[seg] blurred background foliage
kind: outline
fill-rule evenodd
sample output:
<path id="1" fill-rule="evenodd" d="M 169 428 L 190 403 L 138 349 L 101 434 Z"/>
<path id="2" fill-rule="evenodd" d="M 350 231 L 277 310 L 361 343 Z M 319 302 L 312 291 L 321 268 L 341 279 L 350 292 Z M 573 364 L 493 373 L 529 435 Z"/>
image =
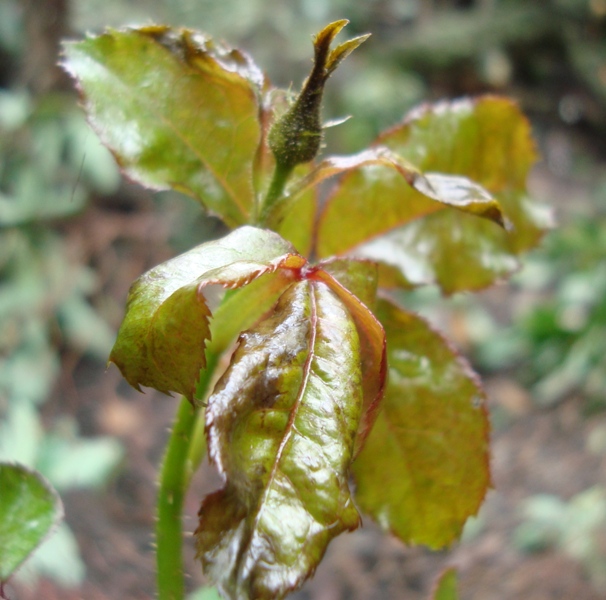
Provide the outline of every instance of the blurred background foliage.
<path id="1" fill-rule="evenodd" d="M 249 51 L 278 87 L 298 87 L 310 66 L 311 34 L 333 19 L 349 18 L 348 36 L 370 32 L 374 35 L 337 73 L 326 96 L 326 120 L 352 114 L 355 118 L 327 132 L 326 143 L 331 152 L 354 152 L 368 145 L 381 130 L 397 122 L 413 106 L 425 100 L 489 92 L 514 96 L 531 119 L 545 159 L 532 181 L 534 192 L 556 205 L 559 225 L 514 279 L 510 292 L 500 289 L 479 300 L 461 297 L 444 302 L 431 289 L 410 296 L 406 301 L 448 325 L 485 375 L 505 373 L 529 391 L 536 410 L 547 410 L 575 394 L 582 398 L 581 409 L 590 415 L 606 406 L 606 179 L 600 171 L 606 151 L 606 0 L 222 0 L 1 0 L 0 5 L 0 457 L 38 468 L 62 493 L 71 488 L 104 486 L 120 466 L 124 449 L 116 437 L 82 434 L 73 403 L 64 402 L 66 374 L 83 364 L 96 376 L 103 371 L 129 283 L 145 268 L 221 232 L 219 223 L 200 214 L 196 204 L 175 194 L 150 195 L 122 180 L 112 159 L 86 125 L 71 83 L 57 66 L 60 39 L 117 26 L 158 22 L 197 28 Z M 589 503 L 592 517 L 581 526 L 589 540 L 604 523 L 604 488 L 592 488 L 570 499 L 537 497 L 525 509 L 526 528 L 517 532 L 518 545 L 531 552 L 550 544 L 566 544 L 568 530 L 561 525 Z M 78 584 L 85 574 L 72 533 L 67 526 L 38 553 L 33 566 L 67 584 Z M 574 555 L 593 573 L 606 553 L 604 545 L 589 543 Z"/>

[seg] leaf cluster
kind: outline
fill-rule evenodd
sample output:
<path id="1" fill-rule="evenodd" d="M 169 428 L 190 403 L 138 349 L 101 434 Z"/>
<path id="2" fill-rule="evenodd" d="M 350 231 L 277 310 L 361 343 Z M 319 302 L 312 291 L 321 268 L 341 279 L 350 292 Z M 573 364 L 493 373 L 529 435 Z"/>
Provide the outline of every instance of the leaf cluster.
<path id="1" fill-rule="evenodd" d="M 224 479 L 224 487 L 203 500 L 195 539 L 205 571 L 228 598 L 279 598 L 299 586 L 315 569 L 332 537 L 360 526 L 360 510 L 406 542 L 441 548 L 457 538 L 467 518 L 476 513 L 490 483 L 485 395 L 469 365 L 436 330 L 393 300 L 395 291 L 436 283 L 445 293 L 481 289 L 515 270 L 518 255 L 539 240 L 545 223 L 524 190 L 526 174 L 536 156 L 528 123 L 513 102 L 490 97 L 419 107 L 360 154 L 314 160 L 320 135 L 319 104 L 325 80 L 339 61 L 364 40 L 359 37 L 328 50 L 344 21 L 328 25 L 314 39 L 316 62 L 299 95 L 289 106 L 248 55 L 192 30 L 156 26 L 108 32 L 65 46 L 65 66 L 79 84 L 90 121 L 128 176 L 152 189 L 175 189 L 189 194 L 233 229 L 225 238 L 198 246 L 142 275 L 131 287 L 125 317 L 110 357 L 133 387 L 150 386 L 166 393 L 178 392 L 203 409 L 210 458 Z M 229 358 L 209 395 L 203 395 L 200 381 L 223 355 Z M 339 177 L 320 205 L 317 184 Z M 217 285 L 226 291 L 216 306 L 210 300 Z"/>

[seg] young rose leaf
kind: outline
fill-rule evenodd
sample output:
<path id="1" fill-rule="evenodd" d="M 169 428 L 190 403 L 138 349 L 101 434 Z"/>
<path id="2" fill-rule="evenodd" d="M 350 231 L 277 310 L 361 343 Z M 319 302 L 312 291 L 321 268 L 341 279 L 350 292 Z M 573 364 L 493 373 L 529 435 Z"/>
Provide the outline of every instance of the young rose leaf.
<path id="1" fill-rule="evenodd" d="M 457 572 L 455 568 L 449 568 L 443 572 L 436 584 L 432 592 L 431 600 L 458 600 L 459 598 L 457 587 Z"/>
<path id="2" fill-rule="evenodd" d="M 422 173 L 419 169 L 385 146 L 377 146 L 354 155 L 346 156 L 333 156 L 325 159 L 305 177 L 293 184 L 286 199 L 294 200 L 298 194 L 318 184 L 327 178 L 365 167 L 374 166 L 389 167 L 401 176 L 406 183 L 425 196 L 441 203 L 475 215 L 489 219 L 504 227 L 507 225 L 499 203 L 484 188 L 464 177 L 434 173 Z M 332 224 L 321 219 L 320 242 L 326 233 L 324 229 Z"/>
<path id="3" fill-rule="evenodd" d="M 370 309 L 375 306 L 377 286 L 377 266 L 373 262 L 337 258 L 322 262 L 316 267 L 312 268 L 309 276 L 325 283 L 335 292 L 347 307 L 356 325 L 360 339 L 363 395 L 363 407 L 354 452 L 354 456 L 359 453 L 375 421 L 384 391 L 387 365 L 385 332 L 381 324 Z"/>
<path id="4" fill-rule="evenodd" d="M 63 508 L 59 496 L 39 474 L 16 464 L 0 463 L 0 584 L 6 581 L 19 566 L 44 539 L 52 528 L 63 518 Z"/>
<path id="5" fill-rule="evenodd" d="M 198 552 L 206 572 L 227 598 L 278 599 L 297 587 L 314 571 L 331 539 L 342 532 L 359 526 L 359 517 L 348 488 L 348 475 L 362 404 L 359 338 L 353 320 L 341 300 L 323 283 L 306 280 L 291 285 L 284 293 L 270 316 L 242 335 L 229 367 L 209 399 L 206 415 L 210 457 L 227 481 L 225 487 L 205 499 L 200 510 L 200 524 L 196 532 Z"/>
<path id="6" fill-rule="evenodd" d="M 279 269 L 274 272 L 265 274 L 243 287 L 228 291 L 218 307 L 213 312 L 210 322 L 211 337 L 207 345 L 207 351 L 218 356 L 230 348 L 241 332 L 251 328 L 256 322 L 273 308 L 282 293 L 293 281 L 293 272 L 289 269 Z"/>
<path id="7" fill-rule="evenodd" d="M 357 485 L 356 500 L 360 508 L 406 543 L 423 544 L 433 548 L 439 548 L 449 544 L 459 536 L 467 518 L 476 513 L 490 484 L 488 461 L 488 422 L 484 402 L 484 394 L 468 364 L 450 348 L 442 337 L 433 331 L 421 318 L 406 312 L 386 301 L 380 301 L 377 314 L 386 331 L 389 369 L 388 382 L 379 415 L 362 451 L 352 466 Z"/>
<path id="8" fill-rule="evenodd" d="M 380 262 L 380 281 L 382 287 L 402 286 L 413 287 L 437 283 L 445 294 L 451 294 L 458 291 L 482 289 L 514 272 L 519 264 L 515 254 L 510 250 L 505 232 L 496 230 L 492 224 L 471 216 L 442 211 L 412 222 L 368 243 L 356 250 L 356 254 Z"/>
<path id="9" fill-rule="evenodd" d="M 487 216 L 499 222 L 501 218 L 497 209 L 490 201 L 474 203 L 484 190 L 495 196 L 513 227 L 509 233 L 486 220 L 454 212 L 448 207 L 430 200 L 405 183 L 398 171 L 378 166 L 365 166 L 345 175 L 328 201 L 319 223 L 317 249 L 319 256 L 349 253 L 384 262 L 399 269 L 404 279 L 414 285 L 437 283 L 447 292 L 484 287 L 516 268 L 518 254 L 536 244 L 549 221 L 525 194 L 525 179 L 536 154 L 528 123 L 515 104 L 504 98 L 484 97 L 477 99 L 438 104 L 415 111 L 402 124 L 381 136 L 378 143 L 417 167 L 424 175 L 411 183 L 426 195 L 449 196 L 451 205 L 472 213 L 478 208 Z M 451 265 L 454 256 L 461 259 Z"/>
<path id="10" fill-rule="evenodd" d="M 126 314 L 110 357 L 133 387 L 149 386 L 165 393 L 176 392 L 184 395 L 192 401 L 201 368 L 205 367 L 205 345 L 210 333 L 209 324 L 210 313 L 203 293 L 206 286 L 218 283 L 229 288 L 236 288 L 247 284 L 263 274 L 285 269 L 284 286 L 290 285 L 292 279 L 287 273 L 300 269 L 306 262 L 289 243 L 273 232 L 246 226 L 234 231 L 222 239 L 203 244 L 150 270 L 135 281 L 129 293 Z"/>
<path id="11" fill-rule="evenodd" d="M 139 29 L 111 30 L 101 35 L 65 45 L 65 68 L 77 81 L 83 94 L 90 122 L 129 177 L 152 189 L 176 189 L 192 196 L 232 227 L 248 222 L 253 202 L 252 173 L 254 157 L 260 138 L 258 95 L 263 79 L 259 70 L 245 54 L 216 43 L 200 34 L 188 30 L 154 26 Z"/>

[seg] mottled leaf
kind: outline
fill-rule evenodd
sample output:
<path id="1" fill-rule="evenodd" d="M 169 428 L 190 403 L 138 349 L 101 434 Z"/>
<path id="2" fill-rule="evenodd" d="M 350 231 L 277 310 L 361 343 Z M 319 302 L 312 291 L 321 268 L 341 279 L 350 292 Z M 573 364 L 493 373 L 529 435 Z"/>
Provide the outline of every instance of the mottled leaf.
<path id="1" fill-rule="evenodd" d="M 196 533 L 198 551 L 206 573 L 228 598 L 279 599 L 303 582 L 315 569 L 331 539 L 342 532 L 359 526 L 359 517 L 348 488 L 348 471 L 361 412 L 362 398 L 359 341 L 355 325 L 345 306 L 324 283 L 312 281 L 302 281 L 292 285 L 281 297 L 272 314 L 242 336 L 230 365 L 208 400 L 207 423 L 210 456 L 226 480 L 225 487 L 204 500 L 200 513 L 200 524 Z"/>
<path id="2" fill-rule="evenodd" d="M 178 392 L 192 401 L 200 371 L 205 365 L 205 345 L 210 333 L 209 324 L 210 312 L 204 294 L 204 287 L 215 283 L 233 289 L 245 285 L 262 275 L 281 269 L 285 270 L 285 285 L 289 284 L 288 271 L 300 269 L 306 261 L 294 251 L 291 245 L 275 233 L 246 226 L 236 230 L 222 239 L 203 244 L 150 270 L 135 281 L 129 293 L 126 314 L 110 357 L 133 387 L 149 386 L 165 393 Z"/>
<path id="3" fill-rule="evenodd" d="M 466 204 L 465 211 L 474 214 L 479 206 L 486 217 L 512 226 L 509 232 L 484 219 L 456 212 L 411 188 L 396 170 L 375 165 L 362 167 L 345 175 L 328 201 L 319 223 L 317 251 L 319 256 L 349 253 L 383 262 L 397 268 L 408 283 L 418 285 L 436 282 L 447 292 L 466 289 L 478 289 L 511 272 L 517 265 L 516 255 L 536 244 L 549 220 L 525 194 L 525 179 L 536 155 L 528 123 L 515 104 L 504 98 L 484 97 L 473 101 L 465 100 L 425 107 L 414 112 L 402 124 L 381 136 L 377 142 L 419 169 L 424 177 L 410 183 L 429 196 L 448 196 L 450 205 Z M 502 220 L 494 205 L 470 202 L 484 194 L 484 189 L 498 200 L 508 221 Z"/>
<path id="4" fill-rule="evenodd" d="M 459 600 L 459 595 L 457 589 L 457 572 L 455 568 L 449 568 L 442 573 L 433 590 L 431 600 Z"/>
<path id="5" fill-rule="evenodd" d="M 0 471 L 0 582 L 4 582 L 44 539 L 54 525 L 58 523 L 63 516 L 63 508 L 58 495 L 40 475 L 20 465 L 1 463 Z"/>
<path id="6" fill-rule="evenodd" d="M 66 44 L 64 66 L 78 83 L 83 93 L 90 122 L 129 177 L 152 189 L 176 189 L 191 195 L 233 227 L 247 222 L 253 205 L 253 162 L 260 139 L 259 108 L 258 98 L 263 80 L 262 74 L 245 54 L 216 43 L 201 34 L 187 30 L 156 26 L 118 31 L 111 30 L 102 35 Z"/>
<path id="7" fill-rule="evenodd" d="M 360 339 L 362 374 L 362 381 L 364 396 L 363 406 L 354 454 L 357 455 L 361 449 L 377 415 L 384 390 L 387 365 L 385 331 L 371 310 L 375 305 L 377 286 L 377 266 L 373 262 L 336 258 L 320 263 L 317 268 L 312 268 L 309 276 L 324 282 L 337 294 L 347 307 L 356 325 Z"/>
<path id="8" fill-rule="evenodd" d="M 485 397 L 474 374 L 464 360 L 418 316 L 405 312 L 391 303 L 380 301 L 377 314 L 386 331 L 388 354 L 388 382 L 379 415 L 362 451 L 352 466 L 357 484 L 356 501 L 360 509 L 372 516 L 383 528 L 391 531 L 406 543 L 423 544 L 433 548 L 439 548 L 449 544 L 459 536 L 467 518 L 477 512 L 490 483 L 488 464 L 488 421 L 484 405 Z"/>

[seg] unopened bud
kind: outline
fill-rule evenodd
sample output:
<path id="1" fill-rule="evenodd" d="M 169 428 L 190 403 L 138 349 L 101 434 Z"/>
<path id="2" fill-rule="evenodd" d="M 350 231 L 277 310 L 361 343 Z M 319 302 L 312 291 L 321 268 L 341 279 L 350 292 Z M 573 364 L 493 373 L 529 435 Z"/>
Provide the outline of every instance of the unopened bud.
<path id="1" fill-rule="evenodd" d="M 303 85 L 301 92 L 287 112 L 272 126 L 269 135 L 269 145 L 276 159 L 277 166 L 283 170 L 289 170 L 298 164 L 308 162 L 314 159 L 320 149 L 323 131 L 320 114 L 321 104 L 325 82 L 343 59 L 368 38 L 369 34 L 354 38 L 341 44 L 331 51 L 330 45 L 335 37 L 349 21 L 341 20 L 330 24 L 317 34 L 314 39 L 314 65 L 310 74 Z"/>

